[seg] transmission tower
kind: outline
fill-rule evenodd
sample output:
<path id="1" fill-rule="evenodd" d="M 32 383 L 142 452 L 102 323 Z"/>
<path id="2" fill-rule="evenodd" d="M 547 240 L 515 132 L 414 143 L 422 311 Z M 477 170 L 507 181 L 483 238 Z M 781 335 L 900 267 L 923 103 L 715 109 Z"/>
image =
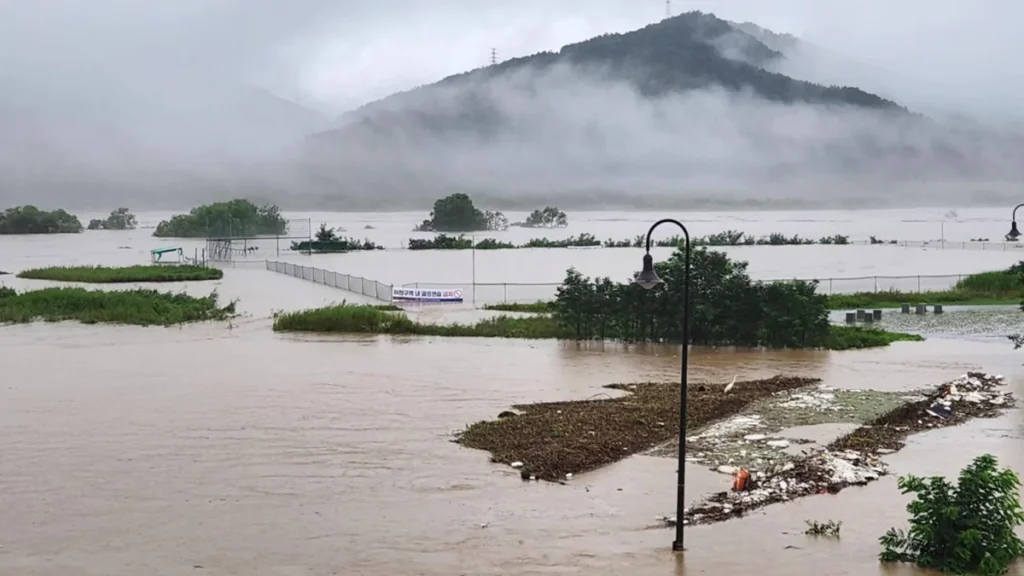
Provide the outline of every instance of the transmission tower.
<path id="1" fill-rule="evenodd" d="M 672 15 L 671 6 L 671 0 L 665 0 L 665 17 L 669 19 Z"/>
<path id="2" fill-rule="evenodd" d="M 490 63 L 492 66 L 497 64 L 497 53 L 496 48 L 491 48 L 490 53 Z"/>

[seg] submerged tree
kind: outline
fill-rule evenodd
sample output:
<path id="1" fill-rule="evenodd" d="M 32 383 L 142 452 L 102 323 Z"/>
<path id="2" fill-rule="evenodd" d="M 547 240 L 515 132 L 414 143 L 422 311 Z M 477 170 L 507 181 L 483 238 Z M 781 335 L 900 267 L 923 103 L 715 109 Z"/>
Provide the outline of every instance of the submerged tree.
<path id="1" fill-rule="evenodd" d="M 748 275 L 746 262 L 731 260 L 723 253 L 696 247 L 693 251 L 690 281 L 690 342 L 696 344 L 783 347 L 815 347 L 824 345 L 829 326 L 826 297 L 816 293 L 817 283 L 800 281 L 769 283 L 753 282 Z M 664 283 L 650 291 L 630 283 L 617 283 L 608 278 L 588 278 L 571 268 L 558 290 L 554 306 L 555 314 L 564 327 L 581 339 L 608 338 L 630 341 L 681 341 L 685 270 L 683 249 L 677 249 L 667 261 L 656 263 L 654 267 Z"/>
<path id="2" fill-rule="evenodd" d="M 518 226 L 532 228 L 559 228 L 568 226 L 568 220 L 567 215 L 556 207 L 548 206 L 541 210 L 534 210 L 527 218 L 524 222 L 514 224 Z"/>
<path id="3" fill-rule="evenodd" d="M 415 230 L 420 231 L 463 232 L 505 230 L 509 226 L 507 218 L 500 212 L 494 211 L 480 211 L 473 203 L 469 196 L 463 193 L 456 193 L 435 201 L 429 219 L 423 221 Z"/>
<path id="4" fill-rule="evenodd" d="M 90 220 L 88 227 L 89 230 L 132 230 L 136 228 L 137 222 L 135 215 L 131 213 L 129 209 L 125 207 L 121 207 L 112 211 L 105 220 L 95 219 Z"/>

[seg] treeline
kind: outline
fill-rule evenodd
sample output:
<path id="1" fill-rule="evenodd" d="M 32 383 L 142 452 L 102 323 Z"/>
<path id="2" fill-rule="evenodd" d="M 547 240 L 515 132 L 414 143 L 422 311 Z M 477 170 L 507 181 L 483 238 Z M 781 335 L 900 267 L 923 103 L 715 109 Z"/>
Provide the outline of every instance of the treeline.
<path id="1" fill-rule="evenodd" d="M 30 205 L 9 208 L 0 214 L 0 235 L 56 234 L 79 233 L 83 232 L 83 227 L 78 217 L 62 209 L 47 211 Z M 94 219 L 89 222 L 89 230 L 107 229 L 112 230 L 135 229 L 136 219 L 129 209 L 124 207 L 115 209 L 105 220 Z"/>
<path id="2" fill-rule="evenodd" d="M 522 244 L 515 244 L 491 238 L 486 238 L 476 241 L 464 235 L 457 236 L 442 234 L 430 239 L 409 239 L 408 250 L 450 250 L 473 249 L 484 250 L 507 249 L 540 248 L 597 247 L 613 248 L 643 247 L 645 243 L 645 235 L 639 235 L 632 239 L 617 240 L 613 239 L 601 240 L 588 232 L 562 239 L 534 238 Z M 806 245 L 822 244 L 827 245 L 849 245 L 849 236 L 838 235 L 823 237 L 818 240 L 776 233 L 760 237 L 749 236 L 742 232 L 730 230 L 706 236 L 692 238 L 692 245 L 697 246 Z M 677 235 L 652 241 L 654 245 L 661 247 L 674 247 L 682 245 L 685 239 L 681 236 Z"/>
<path id="3" fill-rule="evenodd" d="M 806 348 L 829 347 L 827 340 L 830 335 L 826 295 L 816 293 L 817 282 L 795 281 L 765 283 L 752 281 L 748 275 L 746 262 L 730 260 L 724 253 L 698 248 L 692 250 L 690 293 L 690 342 L 694 344 Z M 646 290 L 637 285 L 619 283 L 607 278 L 586 278 L 573 268 L 568 271 L 553 304 L 554 318 L 578 339 L 611 339 L 633 342 L 639 341 L 678 342 L 682 339 L 684 268 L 683 251 L 677 249 L 668 260 L 655 264 L 655 270 L 664 282 L 653 290 Z"/>
<path id="4" fill-rule="evenodd" d="M 378 250 L 384 250 L 383 246 L 379 245 L 368 239 L 362 240 L 338 236 L 334 228 L 329 228 L 324 222 L 316 232 L 314 240 L 297 242 L 292 242 L 291 247 L 292 251 L 327 253 L 341 253 L 353 251 Z"/>

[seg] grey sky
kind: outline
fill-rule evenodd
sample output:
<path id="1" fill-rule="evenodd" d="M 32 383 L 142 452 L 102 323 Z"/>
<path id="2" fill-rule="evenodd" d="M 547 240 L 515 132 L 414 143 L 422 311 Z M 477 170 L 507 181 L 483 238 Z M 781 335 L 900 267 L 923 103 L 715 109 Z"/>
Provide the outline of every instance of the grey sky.
<path id="1" fill-rule="evenodd" d="M 186 73 L 198 77 L 241 78 L 262 84 L 291 99 L 315 99 L 332 112 L 486 63 L 490 47 L 498 48 L 500 58 L 522 56 L 607 32 L 631 30 L 662 18 L 665 7 L 661 0 L 521 0 L 514 2 L 487 0 L 393 0 L 389 2 L 309 0 L 181 0 L 170 2 L 135 0 L 0 0 L 0 77 L 34 78 L 54 86 L 108 83 L 112 76 L 128 81 L 139 75 Z M 993 92 L 993 98 L 1023 84 L 1024 64 L 1017 56 L 1021 42 L 1017 33 L 1024 9 L 1018 0 L 865 0 L 843 3 L 805 0 L 673 0 L 673 12 L 701 9 L 728 19 L 753 22 L 778 32 L 790 32 L 862 61 L 922 79 L 952 78 L 956 81 L 981 82 L 980 91 Z"/>

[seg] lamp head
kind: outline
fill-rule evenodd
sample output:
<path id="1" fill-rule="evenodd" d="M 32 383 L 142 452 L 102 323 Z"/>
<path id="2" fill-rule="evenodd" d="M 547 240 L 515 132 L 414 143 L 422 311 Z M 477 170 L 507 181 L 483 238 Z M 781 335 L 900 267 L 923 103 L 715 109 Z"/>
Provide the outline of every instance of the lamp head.
<path id="1" fill-rule="evenodd" d="M 1011 241 L 1016 241 L 1021 235 L 1018 229 L 1017 224 L 1013 219 L 1010 232 L 1005 236 L 1006 240 Z"/>
<path id="2" fill-rule="evenodd" d="M 634 278 L 634 283 L 639 285 L 645 289 L 650 290 L 662 283 L 662 281 L 655 272 L 653 265 L 653 257 L 648 253 L 643 256 L 643 267 L 641 272 Z"/>

